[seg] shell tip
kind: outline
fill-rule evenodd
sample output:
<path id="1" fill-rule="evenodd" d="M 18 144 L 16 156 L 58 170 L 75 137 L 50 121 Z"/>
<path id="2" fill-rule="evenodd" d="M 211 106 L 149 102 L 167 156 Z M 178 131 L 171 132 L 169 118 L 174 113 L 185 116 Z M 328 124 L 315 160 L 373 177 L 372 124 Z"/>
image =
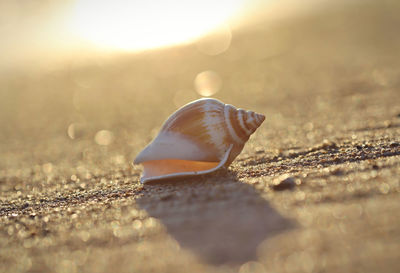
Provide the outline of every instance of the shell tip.
<path id="1" fill-rule="evenodd" d="M 258 123 L 258 124 L 262 124 L 264 121 L 266 117 L 264 116 L 266 115 L 256 113 L 256 119 Z"/>

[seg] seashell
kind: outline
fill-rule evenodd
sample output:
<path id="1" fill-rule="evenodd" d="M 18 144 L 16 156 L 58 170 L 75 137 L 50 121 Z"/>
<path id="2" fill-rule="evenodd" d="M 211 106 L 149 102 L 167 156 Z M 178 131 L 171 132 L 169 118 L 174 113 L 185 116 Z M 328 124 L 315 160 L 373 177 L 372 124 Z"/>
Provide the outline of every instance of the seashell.
<path id="1" fill-rule="evenodd" d="M 223 167 L 228 167 L 240 153 L 250 136 L 265 120 L 265 116 L 251 111 L 244 110 L 211 98 L 204 98 L 192 102 L 179 109 L 167 119 L 155 139 L 140 152 L 134 161 L 134 164 L 142 164 L 144 168 L 140 183 L 146 183 L 151 181 L 206 174 L 213 172 Z"/>

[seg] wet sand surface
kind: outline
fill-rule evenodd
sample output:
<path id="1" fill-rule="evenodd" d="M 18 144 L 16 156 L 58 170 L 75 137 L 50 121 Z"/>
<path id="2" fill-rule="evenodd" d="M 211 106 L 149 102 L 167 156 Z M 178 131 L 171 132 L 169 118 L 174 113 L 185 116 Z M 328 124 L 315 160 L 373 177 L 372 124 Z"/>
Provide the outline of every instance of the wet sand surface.
<path id="1" fill-rule="evenodd" d="M 109 58 L 94 57 L 72 64 L 66 68 L 3 74 L 0 79 L 1 92 L 0 197 L 0 272 L 335 272 L 400 272 L 400 70 L 399 5 L 394 1 L 373 1 L 369 3 L 330 7 L 290 19 L 262 20 L 258 23 L 234 30 L 230 48 L 218 56 L 206 56 L 194 45 Z M 164 120 L 176 109 L 192 99 L 200 98 L 192 88 L 195 75 L 205 70 L 214 70 L 222 79 L 222 88 L 214 97 L 236 106 L 266 114 L 266 119 L 228 170 L 202 177 L 142 185 L 139 181 L 141 169 L 131 163 L 135 155 L 156 135 Z"/>

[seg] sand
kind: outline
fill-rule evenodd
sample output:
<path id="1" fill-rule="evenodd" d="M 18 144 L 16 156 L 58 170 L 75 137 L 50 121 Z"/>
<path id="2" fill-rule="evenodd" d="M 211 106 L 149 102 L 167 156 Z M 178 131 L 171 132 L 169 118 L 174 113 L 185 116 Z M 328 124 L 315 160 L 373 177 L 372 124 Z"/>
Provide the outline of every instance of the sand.
<path id="1" fill-rule="evenodd" d="M 0 78 L 1 93 L 0 174 L 0 272 L 328 272 L 400 272 L 400 72 L 399 5 L 394 1 L 374 1 L 322 9 L 296 17 L 266 20 L 233 31 L 233 39 L 229 50 L 217 56 L 205 56 L 193 45 L 108 58 L 93 57 L 56 69 L 4 73 Z M 266 120 L 248 142 L 244 150 L 227 170 L 202 177 L 142 185 L 138 182 L 142 167 L 132 165 L 133 158 L 156 134 L 167 116 L 186 102 L 201 97 L 193 90 L 193 81 L 197 73 L 212 69 L 221 77 L 222 89 L 213 96 L 229 104 L 266 114 Z"/>

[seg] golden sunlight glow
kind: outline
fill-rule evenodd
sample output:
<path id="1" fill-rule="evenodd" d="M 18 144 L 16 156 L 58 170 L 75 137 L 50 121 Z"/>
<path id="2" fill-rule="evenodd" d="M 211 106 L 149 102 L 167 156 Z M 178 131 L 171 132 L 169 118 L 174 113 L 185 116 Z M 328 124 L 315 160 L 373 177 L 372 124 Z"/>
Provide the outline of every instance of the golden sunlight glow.
<path id="1" fill-rule="evenodd" d="M 211 0 L 191 0 L 181 1 L 177 0 L 141 1 L 134 1 L 116 0 L 112 1 L 100 0 L 76 0 L 73 10 L 70 26 L 72 32 L 102 48 L 109 49 L 140 50 L 189 42 L 207 33 L 223 23 L 240 10 L 245 0 L 223 0 L 219 1 Z"/>

